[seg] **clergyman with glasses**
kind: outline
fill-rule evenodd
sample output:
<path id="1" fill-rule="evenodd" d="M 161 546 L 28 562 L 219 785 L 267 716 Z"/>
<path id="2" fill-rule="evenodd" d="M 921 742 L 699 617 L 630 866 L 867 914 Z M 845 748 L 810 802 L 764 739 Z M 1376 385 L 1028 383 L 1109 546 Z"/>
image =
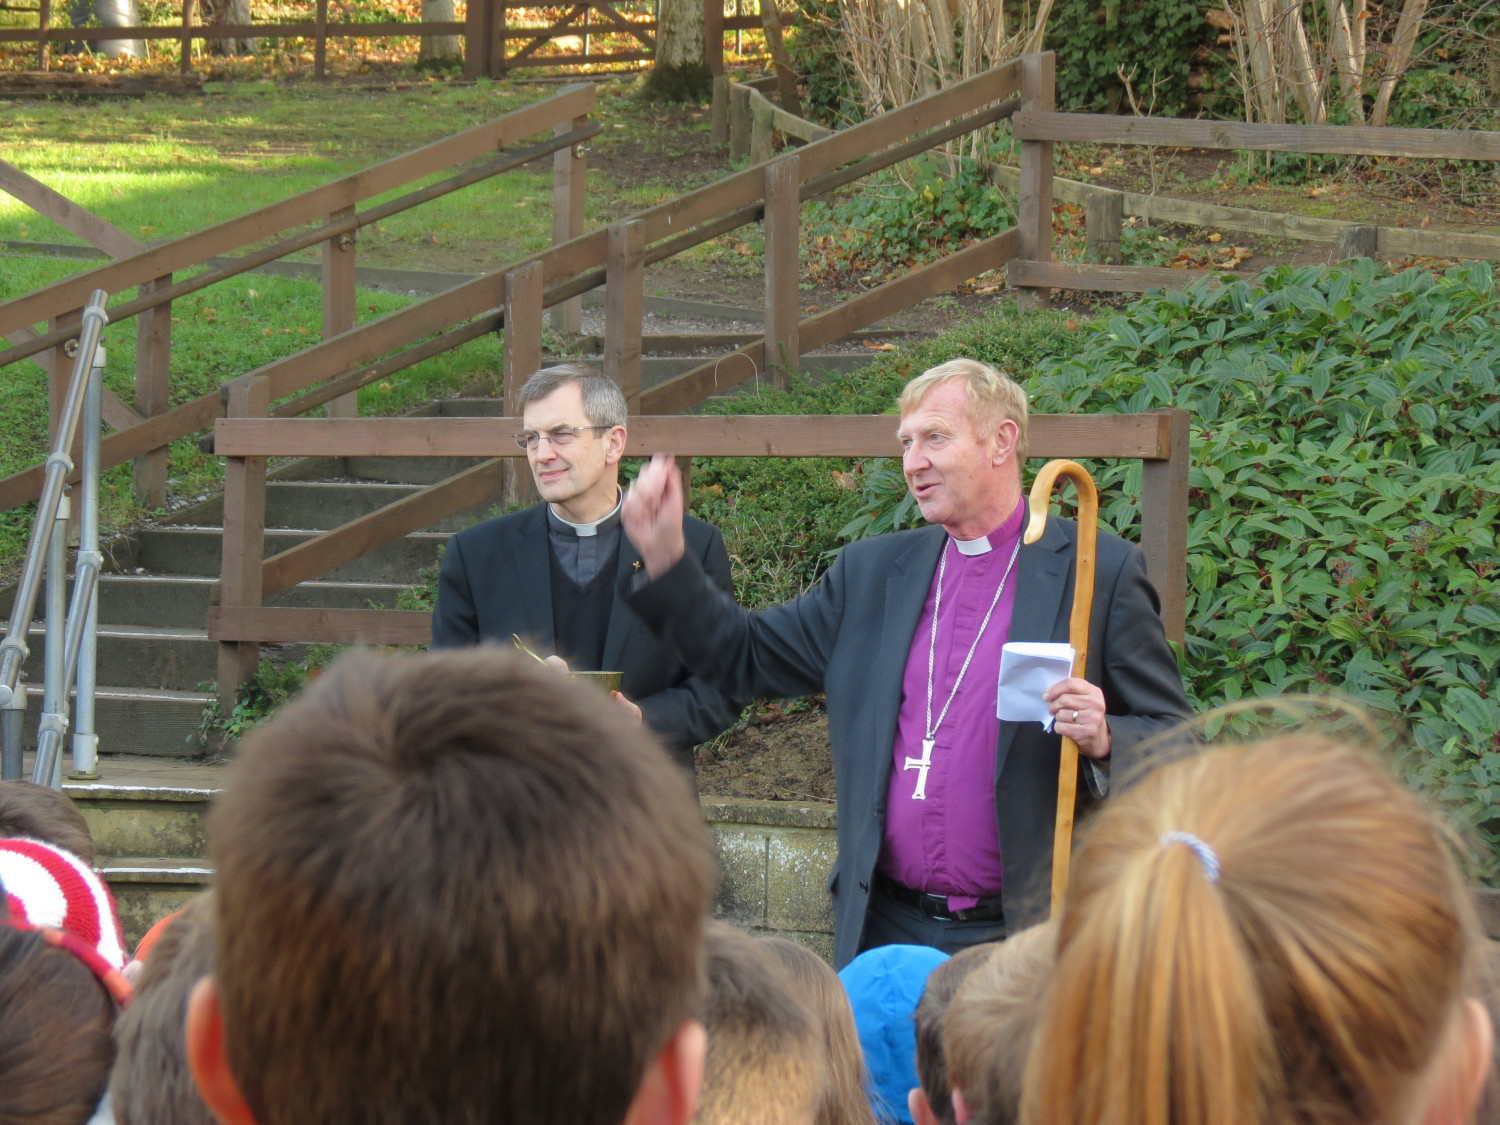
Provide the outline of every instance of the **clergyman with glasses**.
<path id="1" fill-rule="evenodd" d="M 569 364 L 539 370 L 524 384 L 518 397 L 523 429 L 514 436 L 525 452 L 542 503 L 487 521 L 452 536 L 443 558 L 433 624 L 433 647 L 457 647 L 492 640 L 509 645 L 514 635 L 535 652 L 560 656 L 573 671 L 622 671 L 621 702 L 637 714 L 689 770 L 694 746 L 724 731 L 738 717 L 739 707 L 713 687 L 691 675 L 670 648 L 657 639 L 618 594 L 619 586 L 643 568 L 642 556 L 621 529 L 619 468 L 626 444 L 627 405 L 618 387 L 607 377 L 583 365 Z M 728 555 L 719 529 L 691 516 L 683 516 L 685 545 L 714 584 L 733 594 Z"/>

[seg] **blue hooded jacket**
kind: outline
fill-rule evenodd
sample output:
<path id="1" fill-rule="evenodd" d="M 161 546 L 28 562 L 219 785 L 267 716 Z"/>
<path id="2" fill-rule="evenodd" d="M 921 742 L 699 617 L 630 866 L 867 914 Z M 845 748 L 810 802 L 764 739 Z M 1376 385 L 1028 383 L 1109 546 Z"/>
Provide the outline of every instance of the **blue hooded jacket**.
<path id="1" fill-rule="evenodd" d="M 870 950 L 854 958 L 839 974 L 850 1000 L 871 1083 L 871 1100 L 878 1120 L 899 1125 L 914 1125 L 908 1106 L 908 1092 L 919 1084 L 915 1063 L 915 1012 L 930 973 L 949 956 L 925 946 L 891 945 Z"/>

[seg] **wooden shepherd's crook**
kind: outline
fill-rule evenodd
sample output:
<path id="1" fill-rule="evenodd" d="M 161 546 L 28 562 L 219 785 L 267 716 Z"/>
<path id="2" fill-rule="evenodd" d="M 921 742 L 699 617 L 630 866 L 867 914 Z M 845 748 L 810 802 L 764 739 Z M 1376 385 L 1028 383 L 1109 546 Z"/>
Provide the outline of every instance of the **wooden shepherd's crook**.
<path id="1" fill-rule="evenodd" d="M 1044 532 L 1052 489 L 1059 475 L 1072 479 L 1079 496 L 1077 555 L 1073 599 L 1068 636 L 1075 653 L 1072 676 L 1084 678 L 1088 652 L 1089 624 L 1093 596 L 1098 516 L 1097 489 L 1085 468 L 1071 460 L 1052 460 L 1036 474 L 1029 496 L 1029 518 L 1023 541 L 1029 545 L 1038 541 Z M 1054 918 L 1060 910 L 1068 886 L 1078 774 L 1078 745 L 1072 738 L 1062 738 L 1052 872 L 1051 911 Z"/>

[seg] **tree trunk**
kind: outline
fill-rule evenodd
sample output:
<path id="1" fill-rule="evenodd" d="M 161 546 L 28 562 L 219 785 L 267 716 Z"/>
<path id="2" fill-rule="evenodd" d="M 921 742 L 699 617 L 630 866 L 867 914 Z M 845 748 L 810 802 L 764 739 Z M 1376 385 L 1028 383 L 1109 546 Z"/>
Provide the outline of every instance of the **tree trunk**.
<path id="1" fill-rule="evenodd" d="M 422 37 L 419 58 L 419 66 L 441 68 L 462 64 L 462 57 L 459 36 L 444 36 Z M 422 0 L 421 17 L 424 22 L 449 22 L 457 19 L 454 0 Z"/>
<path id="2" fill-rule="evenodd" d="M 712 74 L 705 60 L 704 26 L 705 0 L 660 0 L 654 64 L 643 85 L 642 93 L 649 98 L 678 102 L 702 102 L 712 93 Z M 720 0 L 707 0 L 710 4 Z"/>
<path id="3" fill-rule="evenodd" d="M 203 23 L 210 25 L 249 25 L 252 21 L 249 0 L 200 0 L 199 9 Z M 209 39 L 207 45 L 212 54 L 225 55 L 255 54 L 258 49 L 258 40 L 254 38 Z"/>

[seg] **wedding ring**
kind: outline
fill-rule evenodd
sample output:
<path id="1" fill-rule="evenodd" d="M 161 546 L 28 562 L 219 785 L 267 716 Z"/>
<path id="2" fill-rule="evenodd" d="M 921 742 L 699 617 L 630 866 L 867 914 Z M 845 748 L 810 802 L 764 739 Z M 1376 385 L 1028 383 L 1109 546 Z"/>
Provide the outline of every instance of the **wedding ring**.
<path id="1" fill-rule="evenodd" d="M 1072 723 L 1077 724 L 1079 717 L 1079 711 L 1076 709 L 1074 709 L 1072 715 Z"/>

